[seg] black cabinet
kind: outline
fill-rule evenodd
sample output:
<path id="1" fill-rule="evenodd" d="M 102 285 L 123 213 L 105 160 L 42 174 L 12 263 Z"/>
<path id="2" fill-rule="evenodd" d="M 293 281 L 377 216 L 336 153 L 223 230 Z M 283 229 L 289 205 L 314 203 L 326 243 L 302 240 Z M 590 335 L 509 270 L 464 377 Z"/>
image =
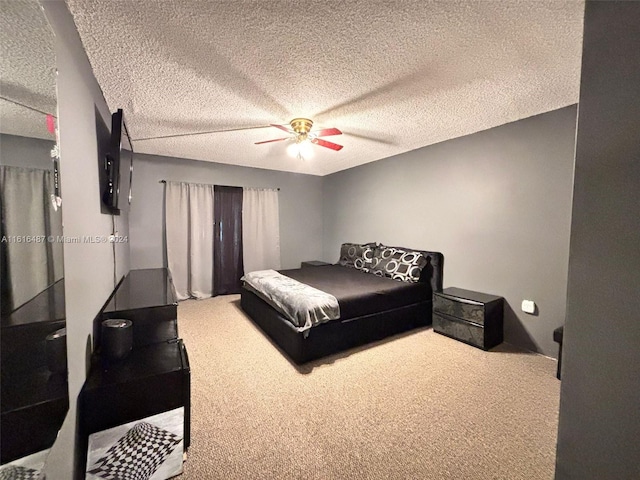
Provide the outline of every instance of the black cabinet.
<path id="1" fill-rule="evenodd" d="M 87 470 L 87 460 L 88 448 L 93 438 L 109 438 L 110 433 L 130 435 L 140 426 L 148 425 L 149 418 L 160 419 L 165 413 L 174 423 L 177 414 L 180 418 L 178 435 L 181 439 L 180 447 L 186 450 L 190 444 L 190 368 L 186 348 L 177 331 L 177 303 L 171 280 L 166 269 L 132 270 L 119 285 L 103 310 L 97 317 L 94 331 L 98 334 L 102 320 L 110 318 L 122 318 L 131 320 L 133 327 L 133 348 L 128 356 L 120 361 L 110 362 L 101 356 L 100 336 L 97 336 L 89 373 L 79 397 L 79 453 L 83 457 L 77 468 L 81 475 Z M 163 430 L 163 425 L 156 424 L 151 428 Z M 132 464 L 126 468 L 136 468 Z"/>
<path id="2" fill-rule="evenodd" d="M 480 348 L 487 350 L 503 342 L 503 297 L 451 287 L 435 293 L 433 299 L 433 327 L 434 331 Z"/>
<path id="3" fill-rule="evenodd" d="M 67 414 L 69 403 L 66 363 L 66 338 L 62 337 L 61 371 L 48 369 L 46 336 L 65 327 L 64 280 L 60 280 L 8 315 L 1 316 L 0 353 L 1 374 L 0 397 L 0 464 L 4 464 L 51 447 Z"/>
<path id="4" fill-rule="evenodd" d="M 177 313 L 177 297 L 168 271 L 163 268 L 158 269 L 150 269 L 132 270 L 120 283 L 94 323 L 94 348 L 99 349 L 101 337 L 101 324 L 103 320 L 115 318 L 132 320 L 133 324 L 133 344 L 134 348 L 178 338 Z"/>
<path id="5" fill-rule="evenodd" d="M 330 265 L 329 263 L 322 261 L 315 260 L 311 261 L 305 261 L 301 262 L 301 268 L 312 267 L 321 266 L 325 266 Z"/>
<path id="6" fill-rule="evenodd" d="M 553 333 L 553 340 L 559 344 L 559 348 L 557 368 L 557 372 L 556 376 L 560 381 L 561 377 L 562 351 L 563 337 L 563 333 L 564 325 L 555 329 Z"/>
<path id="7" fill-rule="evenodd" d="M 88 434 L 107 429 L 122 424 L 184 406 L 189 403 L 190 371 L 186 349 L 181 339 L 134 349 L 128 357 L 112 365 L 105 364 L 97 354 L 92 359 L 91 369 L 82 391 L 83 430 Z M 185 448 L 188 447 L 188 423 L 185 417 Z"/>

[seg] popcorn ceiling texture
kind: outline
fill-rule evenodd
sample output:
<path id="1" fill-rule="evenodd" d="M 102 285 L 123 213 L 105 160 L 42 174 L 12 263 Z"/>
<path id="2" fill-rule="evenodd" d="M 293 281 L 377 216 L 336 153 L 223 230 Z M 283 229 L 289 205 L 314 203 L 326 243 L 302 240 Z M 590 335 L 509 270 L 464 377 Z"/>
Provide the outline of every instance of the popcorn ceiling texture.
<path id="1" fill-rule="evenodd" d="M 338 127 L 345 135 L 329 138 L 345 147 L 340 153 L 314 146 L 314 157 L 301 162 L 286 155 L 287 141 L 255 146 L 254 142 L 282 137 L 280 130 L 268 128 L 134 142 L 135 151 L 140 152 L 319 175 L 324 175 L 576 103 L 578 99 L 584 2 L 580 1 L 427 1 L 421 0 L 373 1 L 369 0 L 339 1 L 122 1 L 66 0 L 110 109 L 123 108 L 133 140 L 148 137 L 283 123 L 301 115 L 313 119 L 318 127 Z"/>
<path id="2" fill-rule="evenodd" d="M 54 37 L 37 0 L 0 0 L 0 95 L 5 98 L 44 112 L 56 115 L 56 94 Z M 0 99 L 0 132 L 15 135 L 53 140 L 54 136 L 47 131 L 46 116 L 4 99 Z"/>

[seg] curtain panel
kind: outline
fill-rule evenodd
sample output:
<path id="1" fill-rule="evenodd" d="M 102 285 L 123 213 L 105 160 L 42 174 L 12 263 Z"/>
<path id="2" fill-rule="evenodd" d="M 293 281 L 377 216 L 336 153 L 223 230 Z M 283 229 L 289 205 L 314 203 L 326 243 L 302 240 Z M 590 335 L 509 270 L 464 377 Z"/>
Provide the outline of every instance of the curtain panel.
<path id="1" fill-rule="evenodd" d="M 63 244 L 58 238 L 62 233 L 61 211 L 54 209 L 50 198 L 53 193 L 53 183 L 52 172 L 48 170 L 7 166 L 0 166 L 0 208 L 2 215 L 1 237 L 2 279 L 2 300 L 8 304 L 3 306 L 3 311 L 13 311 L 63 277 Z"/>
<path id="2" fill-rule="evenodd" d="M 201 299 L 213 296 L 214 214 L 214 192 L 213 185 L 208 185 L 166 182 L 165 210 L 166 246 L 168 267 L 172 276 L 178 299 L 196 298 Z"/>
<path id="3" fill-rule="evenodd" d="M 244 188 L 243 193 L 242 230 L 244 273 L 260 270 L 271 269 L 277 270 L 281 268 L 279 216 L 279 204 L 278 191 L 274 189 L 266 189 Z"/>
<path id="4" fill-rule="evenodd" d="M 222 186 L 215 185 L 214 190 L 214 217 L 216 229 L 214 240 L 214 295 L 236 294 L 241 292 L 243 271 L 242 230 L 242 219 L 243 191 L 242 187 Z"/>
<path id="5" fill-rule="evenodd" d="M 166 182 L 165 199 L 165 238 L 168 268 L 171 273 L 178 300 L 190 298 L 200 299 L 222 294 L 235 293 L 241 275 L 250 271 L 281 268 L 280 252 L 279 209 L 278 191 L 274 189 L 262 189 L 218 186 L 175 182 Z"/>

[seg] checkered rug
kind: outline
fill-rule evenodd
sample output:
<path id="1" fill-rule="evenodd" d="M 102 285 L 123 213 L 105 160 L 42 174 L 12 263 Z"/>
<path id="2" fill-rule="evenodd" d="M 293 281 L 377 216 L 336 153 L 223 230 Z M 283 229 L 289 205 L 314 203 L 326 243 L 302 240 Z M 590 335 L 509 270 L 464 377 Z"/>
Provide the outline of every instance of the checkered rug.
<path id="1" fill-rule="evenodd" d="M 135 425 L 109 449 L 105 455 L 99 459 L 88 473 L 94 474 L 107 480 L 148 480 L 180 442 L 182 439 L 172 433 L 145 422 L 140 422 Z"/>
<path id="2" fill-rule="evenodd" d="M 34 469 L 14 465 L 10 465 L 0 469 L 0 480 L 36 480 L 41 479 L 39 471 Z"/>

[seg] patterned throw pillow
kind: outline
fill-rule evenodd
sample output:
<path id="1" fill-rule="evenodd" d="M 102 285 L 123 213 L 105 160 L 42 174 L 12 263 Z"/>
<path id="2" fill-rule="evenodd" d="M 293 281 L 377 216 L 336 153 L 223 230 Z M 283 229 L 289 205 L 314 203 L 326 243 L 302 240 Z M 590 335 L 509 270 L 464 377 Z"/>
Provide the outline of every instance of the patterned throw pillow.
<path id="1" fill-rule="evenodd" d="M 359 244 L 345 243 L 341 245 L 339 265 L 345 266 L 362 270 L 371 267 L 374 256 L 374 250 L 376 247 L 376 243 Z"/>
<path id="2" fill-rule="evenodd" d="M 378 247 L 374 244 L 373 246 L 363 245 L 362 257 L 355 260 L 354 266 L 355 268 L 364 272 L 369 273 L 375 268 L 379 261 L 379 256 L 377 255 Z"/>
<path id="3" fill-rule="evenodd" d="M 377 253 L 378 257 L 377 265 L 370 271 L 378 276 L 382 276 L 405 282 L 409 282 L 414 283 L 419 281 L 422 270 L 427 264 L 427 260 L 423 254 L 419 252 L 380 245 Z"/>
<path id="4" fill-rule="evenodd" d="M 93 468 L 88 472 L 108 480 L 148 480 L 181 441 L 182 439 L 172 433 L 145 422 L 140 422 L 135 425 L 109 449 L 103 457 L 98 460 Z"/>

